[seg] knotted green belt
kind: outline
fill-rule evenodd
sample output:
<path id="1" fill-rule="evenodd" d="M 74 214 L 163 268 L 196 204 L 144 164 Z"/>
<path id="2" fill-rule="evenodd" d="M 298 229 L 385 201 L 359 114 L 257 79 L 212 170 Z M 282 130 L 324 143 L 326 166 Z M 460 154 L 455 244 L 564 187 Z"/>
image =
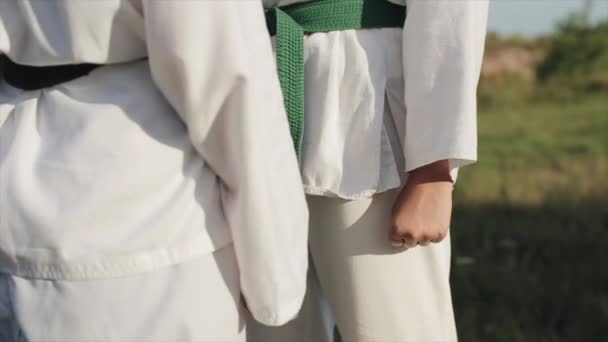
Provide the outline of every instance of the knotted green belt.
<path id="1" fill-rule="evenodd" d="M 303 138 L 304 126 L 304 35 L 317 32 L 326 32 L 353 29 L 363 29 L 397 27 L 403 27 L 406 15 L 404 7 L 393 4 L 385 0 L 317 0 L 311 2 L 301 3 L 283 7 L 268 9 L 266 15 L 268 25 L 271 35 L 276 36 L 276 55 L 279 79 L 281 84 L 291 132 L 296 151 L 299 158 Z"/>

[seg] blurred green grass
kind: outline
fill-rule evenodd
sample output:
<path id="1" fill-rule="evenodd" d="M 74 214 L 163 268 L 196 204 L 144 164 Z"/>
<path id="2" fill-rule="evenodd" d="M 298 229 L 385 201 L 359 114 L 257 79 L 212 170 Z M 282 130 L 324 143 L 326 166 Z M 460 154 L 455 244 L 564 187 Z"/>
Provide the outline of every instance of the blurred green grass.
<path id="1" fill-rule="evenodd" d="M 608 94 L 593 94 L 566 100 L 536 100 L 529 103 L 516 103 L 514 100 L 510 106 L 494 105 L 481 109 L 479 116 L 479 154 L 480 162 L 472 168 L 464 170 L 457 190 L 458 198 L 467 203 L 492 202 L 537 205 L 554 196 L 562 196 L 571 199 L 608 195 L 608 182 L 604 179 L 608 174 Z"/>
<path id="2" fill-rule="evenodd" d="M 514 79 L 498 87 L 487 81 L 481 85 L 479 124 L 479 163 L 462 170 L 456 189 L 452 233 L 454 248 L 452 283 L 460 340 L 464 342 L 523 342 L 602 341 L 608 339 L 608 267 L 603 265 L 608 256 L 608 95 L 603 93 L 556 96 L 528 83 Z"/>

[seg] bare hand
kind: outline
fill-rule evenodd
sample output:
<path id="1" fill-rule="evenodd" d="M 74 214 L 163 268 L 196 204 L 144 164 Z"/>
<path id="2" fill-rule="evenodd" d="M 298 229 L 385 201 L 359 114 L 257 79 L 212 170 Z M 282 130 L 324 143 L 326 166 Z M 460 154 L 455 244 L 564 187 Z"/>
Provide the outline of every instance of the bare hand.
<path id="1" fill-rule="evenodd" d="M 395 247 L 413 247 L 419 244 L 426 245 L 432 242 L 436 243 L 442 241 L 446 236 L 450 226 L 452 207 L 452 200 L 453 184 L 449 172 L 449 163 L 447 160 L 434 163 L 415 170 L 410 173 L 407 183 L 401 192 L 393 208 L 393 221 L 390 234 L 390 240 Z"/>

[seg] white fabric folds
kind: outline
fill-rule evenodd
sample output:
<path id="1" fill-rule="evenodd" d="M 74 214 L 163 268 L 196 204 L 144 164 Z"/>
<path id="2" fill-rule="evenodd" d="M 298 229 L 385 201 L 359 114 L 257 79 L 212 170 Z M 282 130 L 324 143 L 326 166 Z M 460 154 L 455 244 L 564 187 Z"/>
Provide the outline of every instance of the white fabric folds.
<path id="1" fill-rule="evenodd" d="M 268 325 L 283 324 L 297 315 L 306 287 L 308 214 L 296 159 L 292 146 L 261 1 L 241 1 L 79 1 L 22 1 L 0 1 L 0 52 L 19 63 L 33 65 L 92 63 L 105 64 L 89 75 L 61 85 L 37 91 L 22 91 L 0 83 L 0 272 L 35 278 L 77 280 L 126 276 L 184 262 L 233 242 L 240 273 L 240 288 L 255 318 Z"/>
<path id="2" fill-rule="evenodd" d="M 407 19 L 404 29 L 352 30 L 312 34 L 305 39 L 306 69 L 306 112 L 305 133 L 302 151 L 302 172 L 305 189 L 308 194 L 354 199 L 368 198 L 374 194 L 403 185 L 404 173 L 439 160 L 450 159 L 454 178 L 458 169 L 477 160 L 476 93 L 484 47 L 488 10 L 488 0 L 389 0 L 394 3 L 407 6 Z M 305 2 L 310 0 L 263 0 L 267 7 Z"/>

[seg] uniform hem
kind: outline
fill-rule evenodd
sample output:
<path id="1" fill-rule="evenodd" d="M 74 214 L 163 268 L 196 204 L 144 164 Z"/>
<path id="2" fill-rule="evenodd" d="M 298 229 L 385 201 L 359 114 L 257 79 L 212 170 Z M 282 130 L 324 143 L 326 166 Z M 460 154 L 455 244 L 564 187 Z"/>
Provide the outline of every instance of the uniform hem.
<path id="1" fill-rule="evenodd" d="M 125 277 L 156 270 L 165 267 L 186 262 L 192 259 L 216 251 L 228 245 L 232 242 L 228 234 L 220 241 L 213 241 L 208 237 L 200 237 L 178 246 L 134 253 L 127 256 L 113 257 L 103 257 L 96 261 L 86 262 L 39 262 L 17 257 L 16 261 L 7 261 L 12 258 L 0 254 L 0 273 L 5 273 L 15 276 L 27 278 L 53 280 L 79 281 L 97 279 Z"/>
<path id="2" fill-rule="evenodd" d="M 316 186 L 308 185 L 303 186 L 305 194 L 313 196 L 321 196 L 333 198 L 337 198 L 347 200 L 363 200 L 372 198 L 374 196 L 384 192 L 400 188 L 403 185 L 399 183 L 400 184 L 393 184 L 376 189 L 372 189 L 364 190 L 358 192 L 352 193 L 348 193 L 338 192 L 325 188 Z"/>

